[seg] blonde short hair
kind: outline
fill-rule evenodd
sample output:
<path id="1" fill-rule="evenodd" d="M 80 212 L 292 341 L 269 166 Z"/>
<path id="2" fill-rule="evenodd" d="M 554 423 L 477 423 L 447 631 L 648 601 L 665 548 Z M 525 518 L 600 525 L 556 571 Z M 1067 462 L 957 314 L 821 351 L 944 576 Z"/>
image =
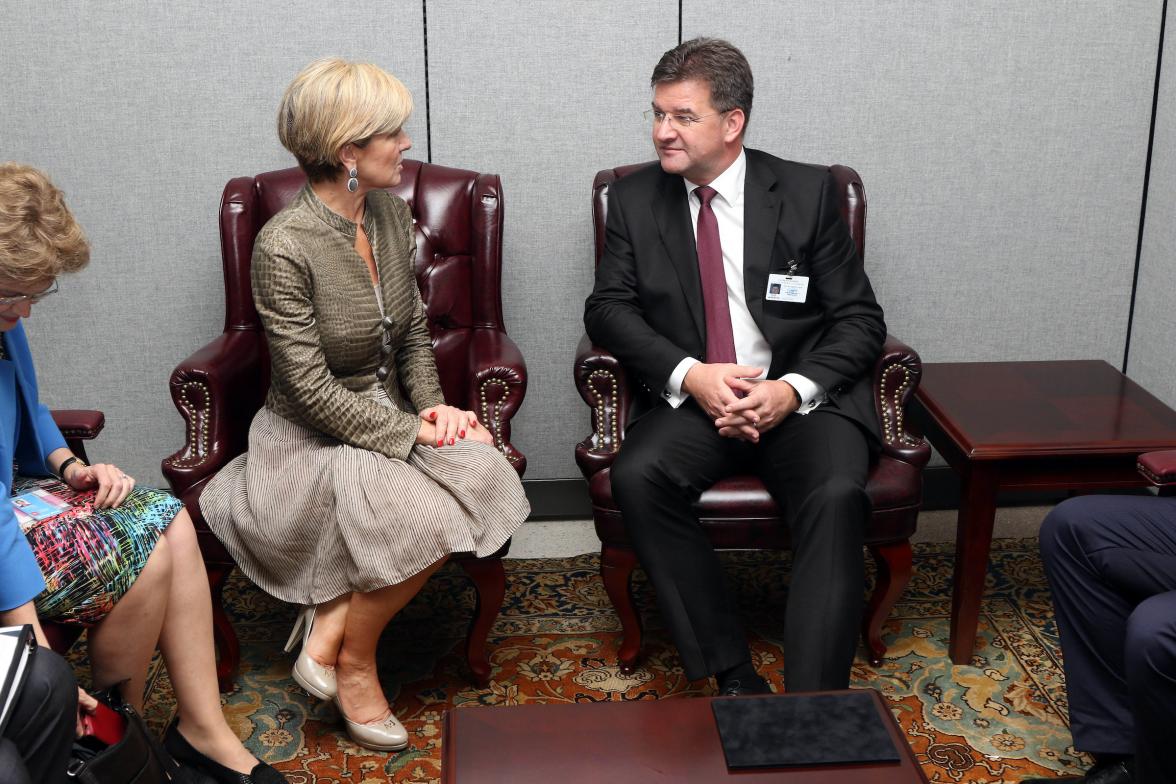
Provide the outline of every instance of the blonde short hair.
<path id="1" fill-rule="evenodd" d="M 62 273 L 78 271 L 89 262 L 90 247 L 84 233 L 65 204 L 64 195 L 42 172 L 30 166 L 10 162 L 0 164 L 0 274 L 17 282 L 34 284 L 55 278 Z"/>
<path id="2" fill-rule="evenodd" d="M 338 153 L 348 142 L 363 147 L 375 134 L 398 132 L 412 112 L 412 98 L 406 87 L 393 75 L 373 64 L 349 62 L 340 58 L 326 58 L 312 62 L 297 75 L 285 91 L 278 112 L 278 134 L 281 142 L 295 157 L 312 182 L 334 179 L 343 172 Z"/>

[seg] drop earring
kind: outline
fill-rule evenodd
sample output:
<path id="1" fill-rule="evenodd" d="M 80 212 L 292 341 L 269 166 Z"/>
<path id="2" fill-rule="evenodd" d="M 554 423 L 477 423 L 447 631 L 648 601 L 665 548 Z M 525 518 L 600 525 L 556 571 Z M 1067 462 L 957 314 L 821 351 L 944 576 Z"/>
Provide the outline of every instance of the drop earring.
<path id="1" fill-rule="evenodd" d="M 359 183 L 357 178 L 358 172 L 356 166 L 352 165 L 348 171 L 349 178 L 347 182 L 347 190 L 353 193 L 357 191 Z"/>

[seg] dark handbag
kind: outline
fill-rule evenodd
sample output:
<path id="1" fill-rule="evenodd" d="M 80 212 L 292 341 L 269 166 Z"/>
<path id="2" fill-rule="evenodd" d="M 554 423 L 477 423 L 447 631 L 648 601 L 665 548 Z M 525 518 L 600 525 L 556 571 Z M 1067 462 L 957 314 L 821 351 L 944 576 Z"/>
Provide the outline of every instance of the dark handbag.
<path id="1" fill-rule="evenodd" d="M 123 701 L 117 687 L 93 694 L 99 700 L 96 712 L 83 718 L 86 733 L 76 741 L 67 770 L 67 780 L 81 784 L 166 784 L 172 781 L 171 773 L 177 769 L 177 765 L 147 729 L 143 720 L 134 709 Z"/>

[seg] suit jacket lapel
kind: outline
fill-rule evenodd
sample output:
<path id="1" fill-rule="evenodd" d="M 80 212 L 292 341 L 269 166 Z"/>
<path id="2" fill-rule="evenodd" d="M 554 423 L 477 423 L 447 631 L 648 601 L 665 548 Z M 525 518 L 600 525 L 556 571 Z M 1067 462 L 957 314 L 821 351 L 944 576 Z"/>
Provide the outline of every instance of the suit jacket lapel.
<path id="1" fill-rule="evenodd" d="M 776 192 L 776 177 L 769 168 L 760 164 L 748 150 L 744 195 L 744 292 L 750 315 L 763 332 L 763 319 L 764 297 L 783 202 Z"/>
<path id="2" fill-rule="evenodd" d="M 664 175 L 659 186 L 660 193 L 653 206 L 654 217 L 662 240 L 677 276 L 685 297 L 689 311 L 700 338 L 700 344 L 705 345 L 705 321 L 696 246 L 684 181 L 679 175 Z"/>

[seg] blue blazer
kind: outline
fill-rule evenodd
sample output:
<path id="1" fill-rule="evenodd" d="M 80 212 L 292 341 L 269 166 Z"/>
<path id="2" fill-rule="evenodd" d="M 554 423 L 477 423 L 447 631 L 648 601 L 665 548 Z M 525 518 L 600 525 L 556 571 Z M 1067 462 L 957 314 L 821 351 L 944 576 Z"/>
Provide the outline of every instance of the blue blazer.
<path id="1" fill-rule="evenodd" d="M 66 444 L 47 407 L 39 402 L 35 371 L 22 323 L 1 335 L 9 360 L 0 360 L 0 527 L 0 612 L 24 605 L 44 590 L 45 583 L 35 557 L 20 527 L 9 499 L 13 480 L 13 463 L 18 463 L 23 475 L 51 475 L 46 456 Z"/>

